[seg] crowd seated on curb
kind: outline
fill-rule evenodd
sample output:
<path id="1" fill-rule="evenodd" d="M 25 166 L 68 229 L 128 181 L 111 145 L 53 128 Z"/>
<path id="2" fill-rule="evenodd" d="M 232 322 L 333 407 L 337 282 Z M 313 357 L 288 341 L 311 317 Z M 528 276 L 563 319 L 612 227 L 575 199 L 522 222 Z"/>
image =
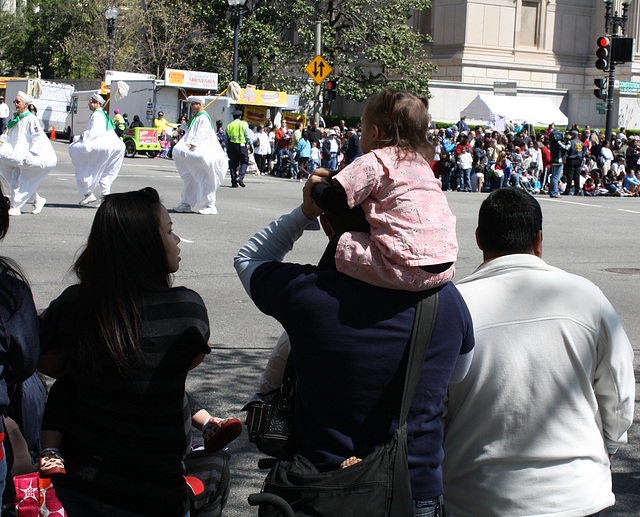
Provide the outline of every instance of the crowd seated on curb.
<path id="1" fill-rule="evenodd" d="M 624 127 L 617 133 L 612 133 L 611 141 L 606 140 L 604 133 L 588 126 L 581 130 L 576 123 L 566 132 L 559 131 L 551 123 L 547 130 L 536 133 L 532 126 L 525 122 L 515 127 L 508 123 L 504 132 L 495 131 L 491 125 L 474 127 L 468 131 L 459 131 L 459 125 L 453 125 L 448 128 L 433 130 L 428 137 L 436 147 L 436 155 L 432 165 L 435 175 L 440 178 L 443 190 L 480 192 L 489 192 L 503 186 L 511 186 L 523 188 L 533 194 L 548 193 L 550 189 L 551 148 L 554 135 L 568 144 L 574 137 L 582 144 L 576 163 L 576 188 L 566 188 L 569 181 L 568 155 L 564 160 L 564 174 L 560 175 L 557 183 L 559 195 L 568 195 L 638 197 L 640 193 L 640 137 L 627 136 Z M 465 175 L 466 168 L 460 167 L 460 157 L 464 147 L 472 158 L 470 187 L 466 184 Z"/>

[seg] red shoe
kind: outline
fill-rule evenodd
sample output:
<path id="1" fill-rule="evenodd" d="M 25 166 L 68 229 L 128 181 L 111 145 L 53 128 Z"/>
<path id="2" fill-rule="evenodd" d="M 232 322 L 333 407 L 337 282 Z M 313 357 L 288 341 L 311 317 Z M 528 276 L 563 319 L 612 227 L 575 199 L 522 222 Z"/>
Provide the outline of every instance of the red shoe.
<path id="1" fill-rule="evenodd" d="M 232 418 L 222 419 L 213 417 L 209 419 L 209 423 L 206 427 L 203 433 L 204 445 L 205 450 L 212 452 L 216 452 L 221 450 L 240 435 L 242 431 L 242 422 L 236 418 Z"/>
<path id="2" fill-rule="evenodd" d="M 67 474 L 64 465 L 64 460 L 60 453 L 56 451 L 49 450 L 42 453 L 40 459 L 40 465 L 39 474 L 41 478 L 49 478 L 55 476 Z"/>

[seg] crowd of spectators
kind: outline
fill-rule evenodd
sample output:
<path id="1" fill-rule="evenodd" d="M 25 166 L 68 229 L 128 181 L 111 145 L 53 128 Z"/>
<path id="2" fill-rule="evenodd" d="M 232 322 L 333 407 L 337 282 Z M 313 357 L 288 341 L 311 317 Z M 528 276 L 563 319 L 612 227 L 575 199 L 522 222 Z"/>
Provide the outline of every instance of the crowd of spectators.
<path id="1" fill-rule="evenodd" d="M 251 152 L 256 154 L 256 166 L 253 170 L 256 175 L 273 175 L 303 181 L 317 168 L 321 166 L 330 170 L 336 170 L 350 163 L 362 154 L 359 143 L 361 128 L 360 122 L 356 127 L 347 127 L 343 119 L 335 127 L 321 127 L 313 120 L 304 128 L 302 123 L 296 123 L 295 130 L 276 123 L 269 119 L 265 125 L 250 125 L 249 129 L 256 135 L 251 147 Z M 258 143 L 258 135 L 261 131 L 266 135 L 269 145 L 267 150 L 264 140 Z M 258 153 L 267 159 L 258 158 Z M 251 156 L 249 169 L 251 169 Z"/>
<path id="2" fill-rule="evenodd" d="M 517 126 L 509 125 L 504 132 L 495 131 L 491 126 L 476 126 L 472 129 L 462 120 L 457 124 L 445 129 L 433 130 L 429 137 L 436 148 L 436 154 L 432 167 L 436 176 L 440 178 L 443 190 L 486 192 L 505 186 L 521 187 L 534 194 L 549 193 L 553 197 L 560 195 L 587 195 L 638 196 L 640 188 L 640 138 L 626 135 L 625 128 L 613 133 L 611 141 L 607 140 L 602 131 L 588 127 L 581 129 L 575 124 L 567 131 L 557 130 L 552 123 L 546 130 L 537 133 L 533 127 L 525 122 Z M 552 161 L 553 139 L 560 142 L 564 152 Z M 551 166 L 557 159 L 560 173 L 556 182 L 551 173 Z"/>
<path id="3" fill-rule="evenodd" d="M 575 124 L 565 131 L 556 129 L 552 123 L 546 130 L 536 132 L 535 128 L 526 122 L 517 125 L 507 124 L 506 131 L 496 131 L 491 125 L 470 127 L 464 119 L 448 128 L 432 130 L 428 137 L 435 147 L 436 152 L 432 167 L 444 190 L 467 192 L 488 192 L 504 186 L 517 186 L 535 194 L 594 196 L 599 195 L 640 196 L 640 137 L 627 136 L 624 128 L 612 134 L 612 141 L 607 140 L 603 132 L 587 126 L 581 129 Z M 257 163 L 254 172 L 258 175 L 274 175 L 302 181 L 319 166 L 336 171 L 361 156 L 359 141 L 362 126 L 347 127 L 343 120 L 336 127 L 318 127 L 317 123 L 311 122 L 305 127 L 299 122 L 293 130 L 273 123 L 270 118 L 265 125 L 250 126 L 256 137 L 253 147 Z M 567 150 L 561 159 L 560 174 L 552 187 L 552 151 L 554 136 L 566 145 Z M 258 144 L 258 133 L 264 133 L 262 144 Z M 265 150 L 267 138 L 270 147 Z"/>
<path id="4" fill-rule="evenodd" d="M 503 186 L 515 186 L 523 188 L 533 194 L 548 193 L 553 197 L 561 195 L 608 196 L 640 196 L 640 137 L 627 136 L 625 128 L 613 133 L 611 141 L 607 140 L 603 132 L 588 125 L 581 129 L 575 124 L 565 131 L 559 130 L 552 124 L 545 130 L 536 132 L 534 126 L 526 122 L 516 125 L 508 123 L 504 131 L 497 131 L 491 125 L 471 127 L 463 116 L 460 121 L 445 129 L 432 130 L 428 137 L 435 146 L 436 152 L 432 167 L 444 190 L 471 192 L 489 192 Z M 336 171 L 362 155 L 359 144 L 361 124 L 348 128 L 343 119 L 334 128 L 311 122 L 305 127 L 300 122 L 292 129 L 268 119 L 265 125 L 248 125 L 253 137 L 249 150 L 249 171 L 257 175 L 273 175 L 303 181 L 319 166 Z M 560 168 L 562 172 L 552 186 L 552 143 L 554 136 L 569 145 L 571 141 L 582 143 L 577 157 L 575 146 L 568 149 L 574 156 L 565 153 Z M 173 133 L 172 148 L 184 132 L 181 125 Z M 219 131 L 225 132 L 221 121 L 217 121 Z M 162 155 L 171 158 L 171 148 Z M 219 136 L 224 149 L 224 138 Z"/>

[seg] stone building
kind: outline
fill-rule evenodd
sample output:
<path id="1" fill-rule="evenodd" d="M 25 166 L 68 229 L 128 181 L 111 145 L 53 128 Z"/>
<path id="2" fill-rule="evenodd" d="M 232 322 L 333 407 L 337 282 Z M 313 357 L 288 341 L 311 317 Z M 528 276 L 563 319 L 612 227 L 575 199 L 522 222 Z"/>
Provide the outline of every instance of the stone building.
<path id="1" fill-rule="evenodd" d="M 494 88 L 511 90 L 525 102 L 535 103 L 540 97 L 548 98 L 566 114 L 570 123 L 589 124 L 593 127 L 605 127 L 605 115 L 598 112 L 596 104 L 604 102 L 594 97 L 594 79 L 606 75 L 595 67 L 596 38 L 605 35 L 605 4 L 603 0 L 432 0 L 432 9 L 415 15 L 411 22 L 419 31 L 433 36 L 431 47 L 432 61 L 439 66 L 430 85 L 432 95 L 431 112 L 435 120 L 456 121 L 460 112 L 479 94 L 494 94 Z M 616 90 L 615 106 L 618 111 L 618 121 L 613 126 L 640 127 L 640 101 L 637 92 Z M 640 0 L 623 0 L 629 4 L 626 36 L 634 37 L 636 42 L 640 36 Z M 635 62 L 616 66 L 616 79 L 627 81 L 640 81 L 640 58 L 636 44 L 634 51 Z M 614 0 L 614 9 L 622 16 L 622 0 Z"/>

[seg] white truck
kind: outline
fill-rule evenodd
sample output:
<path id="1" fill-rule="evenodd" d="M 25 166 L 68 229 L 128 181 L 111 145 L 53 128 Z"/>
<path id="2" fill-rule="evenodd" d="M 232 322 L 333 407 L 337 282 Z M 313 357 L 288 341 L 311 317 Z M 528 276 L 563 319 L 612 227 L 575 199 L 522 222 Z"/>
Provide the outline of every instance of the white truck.
<path id="1" fill-rule="evenodd" d="M 49 133 L 55 128 L 56 134 L 62 134 L 66 137 L 69 136 L 71 126 L 70 121 L 71 100 L 75 89 L 73 85 L 48 81 L 41 81 L 42 91 L 41 95 L 32 101 L 37 109 L 37 115 L 42 124 L 44 131 Z M 7 81 L 6 92 L 6 100 L 11 103 L 19 91 L 23 91 L 31 96 L 37 79 L 11 79 Z"/>
<path id="2" fill-rule="evenodd" d="M 92 95 L 96 93 L 97 90 L 86 90 L 84 91 L 77 91 L 73 93 L 71 101 L 69 121 L 69 130 L 68 135 L 69 141 L 72 141 L 75 135 L 79 135 L 87 129 L 89 120 L 93 112 L 89 109 L 88 102 Z"/>

